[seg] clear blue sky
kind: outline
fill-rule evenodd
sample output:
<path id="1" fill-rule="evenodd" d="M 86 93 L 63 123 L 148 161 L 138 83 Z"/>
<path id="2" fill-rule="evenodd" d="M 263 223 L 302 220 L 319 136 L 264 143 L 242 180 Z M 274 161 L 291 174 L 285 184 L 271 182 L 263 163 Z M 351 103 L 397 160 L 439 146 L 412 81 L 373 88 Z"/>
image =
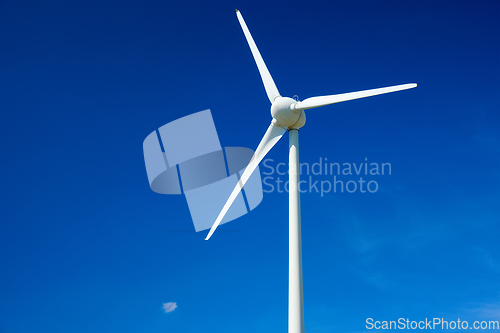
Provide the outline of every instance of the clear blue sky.
<path id="1" fill-rule="evenodd" d="M 183 116 L 210 108 L 223 146 L 256 147 L 270 121 L 269 102 L 234 10 L 240 9 L 282 95 L 307 97 L 417 82 L 417 89 L 324 107 L 309 112 L 306 126 L 300 131 L 301 162 L 315 163 L 320 157 L 340 163 L 387 162 L 392 164 L 392 174 L 378 177 L 379 191 L 372 194 L 352 193 L 302 194 L 302 204 L 305 316 L 307 332 L 365 332 L 365 319 L 389 320 L 434 318 L 477 320 L 500 319 L 500 1 L 187 2 L 80 1 L 50 2 L 0 1 L 0 116 L 1 132 L 0 332 L 72 332 L 287 332 L 288 232 L 286 193 L 265 193 L 263 202 L 251 213 L 222 227 L 208 243 L 203 240 L 207 232 L 195 233 L 184 196 L 158 195 L 149 189 L 142 153 L 142 141 L 153 129 Z M 286 162 L 288 143 L 286 138 L 268 155 L 276 162 Z M 165 302 L 177 302 L 178 308 L 166 314 L 161 307 Z"/>

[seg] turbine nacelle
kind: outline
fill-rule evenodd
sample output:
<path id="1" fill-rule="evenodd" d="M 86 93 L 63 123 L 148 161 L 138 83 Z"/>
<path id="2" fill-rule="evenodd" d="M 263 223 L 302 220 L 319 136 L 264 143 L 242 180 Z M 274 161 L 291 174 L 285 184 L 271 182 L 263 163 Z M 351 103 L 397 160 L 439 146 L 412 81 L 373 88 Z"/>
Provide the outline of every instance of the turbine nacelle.
<path id="1" fill-rule="evenodd" d="M 297 110 L 293 107 L 298 103 L 293 99 L 288 97 L 284 97 L 278 96 L 273 102 L 271 108 L 271 113 L 272 117 L 276 120 L 277 125 L 289 129 L 302 127 L 305 123 L 305 112 L 302 110 Z"/>

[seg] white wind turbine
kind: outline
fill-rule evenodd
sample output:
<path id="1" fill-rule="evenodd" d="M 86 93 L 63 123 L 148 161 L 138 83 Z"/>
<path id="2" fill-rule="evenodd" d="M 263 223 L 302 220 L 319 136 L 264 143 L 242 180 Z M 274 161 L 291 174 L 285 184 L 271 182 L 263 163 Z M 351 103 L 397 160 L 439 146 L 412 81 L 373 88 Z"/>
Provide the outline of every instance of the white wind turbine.
<path id="1" fill-rule="evenodd" d="M 280 139 L 288 129 L 289 135 L 289 310 L 288 323 L 289 333 L 304 333 L 301 241 L 300 194 L 298 186 L 299 180 L 298 129 L 304 125 L 306 119 L 304 110 L 341 102 L 408 89 L 416 87 L 414 83 L 348 93 L 308 98 L 300 102 L 288 97 L 282 97 L 279 92 L 264 62 L 240 12 L 236 10 L 238 19 L 251 50 L 261 76 L 266 92 L 271 103 L 271 109 L 272 121 L 269 127 L 239 181 L 221 211 L 205 240 L 210 238 L 247 181 L 260 162 L 270 150 Z"/>

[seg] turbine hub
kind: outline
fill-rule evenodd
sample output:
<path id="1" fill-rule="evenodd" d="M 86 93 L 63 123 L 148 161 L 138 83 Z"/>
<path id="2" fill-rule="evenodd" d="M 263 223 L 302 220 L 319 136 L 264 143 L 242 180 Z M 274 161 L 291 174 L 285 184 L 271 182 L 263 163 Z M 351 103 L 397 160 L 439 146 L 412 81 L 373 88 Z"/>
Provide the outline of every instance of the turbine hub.
<path id="1" fill-rule="evenodd" d="M 282 96 L 276 98 L 272 104 L 271 109 L 271 114 L 273 118 L 277 120 L 277 124 L 290 129 L 293 128 L 298 128 L 302 127 L 305 123 L 305 114 L 303 110 L 296 110 L 291 107 L 297 103 L 294 99 L 287 97 L 280 97 Z"/>

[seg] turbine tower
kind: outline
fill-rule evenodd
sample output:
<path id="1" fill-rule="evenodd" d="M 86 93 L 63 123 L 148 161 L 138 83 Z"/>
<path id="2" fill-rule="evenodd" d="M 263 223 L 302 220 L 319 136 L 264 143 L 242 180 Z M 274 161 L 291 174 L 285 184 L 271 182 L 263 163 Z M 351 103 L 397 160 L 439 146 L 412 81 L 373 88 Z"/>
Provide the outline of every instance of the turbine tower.
<path id="1" fill-rule="evenodd" d="M 239 181 L 222 209 L 205 240 L 211 237 L 245 184 L 263 158 L 280 139 L 287 130 L 289 134 L 289 296 L 288 333 L 304 333 L 303 293 L 302 268 L 301 231 L 299 176 L 299 155 L 298 136 L 299 130 L 306 122 L 305 110 L 336 103 L 408 89 L 416 87 L 414 83 L 340 94 L 314 97 L 308 98 L 300 102 L 288 97 L 282 97 L 279 92 L 265 64 L 240 12 L 236 10 L 237 16 L 258 68 L 267 94 L 271 104 L 271 111 L 272 119 L 271 123 Z"/>

